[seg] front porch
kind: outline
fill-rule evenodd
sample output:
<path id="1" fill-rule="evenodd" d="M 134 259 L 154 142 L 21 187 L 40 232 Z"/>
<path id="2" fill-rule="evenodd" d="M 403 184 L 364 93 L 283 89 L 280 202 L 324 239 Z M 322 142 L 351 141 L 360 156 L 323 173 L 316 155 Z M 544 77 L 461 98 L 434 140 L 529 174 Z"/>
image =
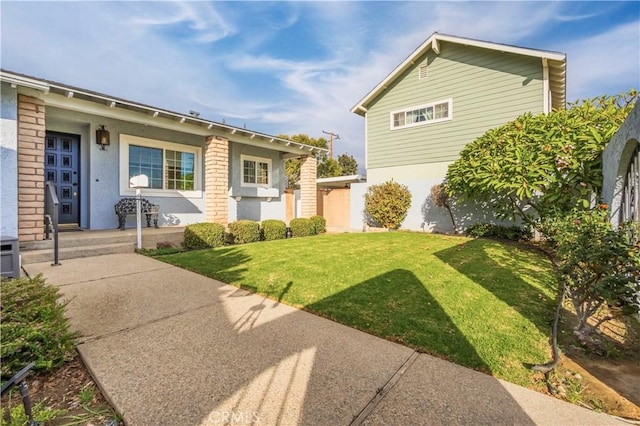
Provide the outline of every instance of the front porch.
<path id="1" fill-rule="evenodd" d="M 59 234 L 59 256 L 60 260 L 120 253 L 134 253 L 137 242 L 136 228 L 132 228 L 124 230 L 77 230 L 67 231 L 63 229 Z M 142 227 L 142 242 L 143 248 L 156 248 L 159 243 L 169 243 L 175 245 L 180 245 L 183 238 L 184 227 L 170 227 L 150 228 Z M 20 247 L 21 260 L 23 265 L 50 261 L 54 259 L 53 239 L 37 241 L 21 242 Z"/>

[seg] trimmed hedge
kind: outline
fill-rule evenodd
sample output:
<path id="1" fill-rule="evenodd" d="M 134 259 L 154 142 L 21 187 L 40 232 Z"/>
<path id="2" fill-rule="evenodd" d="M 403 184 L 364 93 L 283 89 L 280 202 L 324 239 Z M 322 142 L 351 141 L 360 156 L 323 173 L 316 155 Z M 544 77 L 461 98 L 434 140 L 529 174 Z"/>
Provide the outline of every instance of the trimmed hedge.
<path id="1" fill-rule="evenodd" d="M 495 238 L 516 241 L 528 241 L 533 237 L 530 229 L 524 227 L 499 225 L 481 222 L 472 225 L 467 228 L 466 233 L 471 236 L 476 238 L 481 237 Z"/>
<path id="2" fill-rule="evenodd" d="M 286 225 L 284 221 L 272 219 L 273 220 L 264 220 L 261 224 L 261 239 L 266 241 L 282 239 L 286 239 Z"/>
<path id="3" fill-rule="evenodd" d="M 57 287 L 47 284 L 41 274 L 31 278 L 1 279 L 2 307 L 2 320 L 0 326 L 0 355 L 2 359 L 0 374 L 2 381 L 7 380 L 31 362 L 35 362 L 35 370 L 39 372 L 47 372 L 59 367 L 64 361 L 70 359 L 74 354 L 76 334 L 71 332 L 68 320 L 65 316 L 66 303 L 59 303 L 60 293 Z"/>
<path id="4" fill-rule="evenodd" d="M 312 223 L 313 230 L 313 234 L 316 235 L 327 232 L 326 231 L 326 220 L 323 216 L 315 215 L 310 218 L 310 220 Z"/>
<path id="5" fill-rule="evenodd" d="M 216 223 L 210 223 L 200 223 L 189 225 L 184 229 L 183 246 L 188 249 L 197 249 L 210 248 L 222 246 L 225 244 L 225 228 L 223 225 Z"/>
<path id="6" fill-rule="evenodd" d="M 239 220 L 229 224 L 229 231 L 232 236 L 234 244 L 239 244 L 255 242 L 260 240 L 260 227 L 259 223 L 254 221 L 248 220 Z"/>
<path id="7" fill-rule="evenodd" d="M 302 237 L 314 235 L 313 223 L 310 219 L 304 218 L 296 218 L 291 220 L 289 226 L 291 229 L 293 237 Z"/>

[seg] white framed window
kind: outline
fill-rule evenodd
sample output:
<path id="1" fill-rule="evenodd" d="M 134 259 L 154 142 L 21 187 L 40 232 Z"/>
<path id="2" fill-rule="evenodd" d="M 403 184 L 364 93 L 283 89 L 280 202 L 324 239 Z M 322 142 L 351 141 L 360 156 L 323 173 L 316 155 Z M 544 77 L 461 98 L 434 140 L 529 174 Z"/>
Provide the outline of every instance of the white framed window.
<path id="1" fill-rule="evenodd" d="M 271 188 L 271 181 L 272 161 L 271 159 L 249 156 L 245 155 L 241 155 L 241 186 L 246 187 L 250 187 Z"/>
<path id="2" fill-rule="evenodd" d="M 145 194 L 152 196 L 167 197 L 183 196 L 189 198 L 202 198 L 201 167 L 202 150 L 198 147 L 145 138 L 129 135 L 120 135 L 120 195 L 135 195 L 135 190 L 129 187 L 129 179 L 134 175 L 145 174 L 149 179 L 149 187 L 142 190 Z"/>
<path id="3" fill-rule="evenodd" d="M 390 127 L 392 130 L 417 126 L 451 120 L 452 118 L 452 99 L 448 99 L 400 110 L 390 112 Z"/>

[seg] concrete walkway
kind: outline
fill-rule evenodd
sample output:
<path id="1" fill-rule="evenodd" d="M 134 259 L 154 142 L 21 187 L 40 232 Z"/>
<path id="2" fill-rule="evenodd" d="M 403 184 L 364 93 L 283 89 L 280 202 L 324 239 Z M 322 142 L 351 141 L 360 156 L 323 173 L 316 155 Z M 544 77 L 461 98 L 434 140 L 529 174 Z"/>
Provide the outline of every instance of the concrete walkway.
<path id="1" fill-rule="evenodd" d="M 25 266 L 29 275 L 43 273 L 50 283 L 60 286 L 65 298 L 69 300 L 68 311 L 73 328 L 81 333 L 80 354 L 107 396 L 129 425 L 210 425 L 233 424 L 286 425 L 333 425 L 506 424 L 585 425 L 626 424 L 609 416 L 596 413 L 424 354 L 417 354 L 411 349 L 149 258 L 134 254 L 116 254 L 65 261 L 61 266 L 52 267 L 49 262 Z"/>

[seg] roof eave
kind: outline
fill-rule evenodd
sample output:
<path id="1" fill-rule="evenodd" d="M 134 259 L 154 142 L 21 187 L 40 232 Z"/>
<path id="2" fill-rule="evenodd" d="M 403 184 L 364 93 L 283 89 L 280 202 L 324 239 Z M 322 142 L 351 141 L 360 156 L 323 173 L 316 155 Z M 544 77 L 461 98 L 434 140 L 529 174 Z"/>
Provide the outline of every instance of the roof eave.
<path id="1" fill-rule="evenodd" d="M 440 48 L 439 42 L 442 41 L 489 49 L 502 52 L 511 53 L 542 58 L 547 58 L 548 60 L 560 62 L 566 67 L 566 54 L 558 52 L 539 50 L 495 43 L 449 35 L 435 32 L 406 58 L 405 60 L 392 71 L 372 90 L 360 100 L 357 104 L 352 107 L 351 112 L 364 116 L 360 111 L 366 111 L 369 102 L 377 97 L 397 79 L 399 75 L 409 67 L 414 64 L 417 58 L 433 48 Z M 562 97 L 567 97 L 565 92 Z"/>
<path id="2" fill-rule="evenodd" d="M 329 153 L 328 149 L 307 145 L 270 135 L 209 120 L 199 118 L 192 115 L 183 114 L 135 102 L 72 86 L 40 79 L 10 72 L 5 70 L 0 70 L 0 80 L 16 86 L 26 87 L 42 91 L 46 93 L 60 94 L 69 98 L 79 95 L 90 101 L 109 108 L 114 108 L 118 107 L 126 110 L 150 115 L 154 118 L 158 117 L 170 119 L 183 124 L 196 125 L 210 130 L 214 128 L 225 133 L 236 134 L 243 134 L 251 139 L 257 138 L 268 143 L 278 143 L 278 151 L 291 154 L 308 155 L 317 153 L 325 155 Z"/>

